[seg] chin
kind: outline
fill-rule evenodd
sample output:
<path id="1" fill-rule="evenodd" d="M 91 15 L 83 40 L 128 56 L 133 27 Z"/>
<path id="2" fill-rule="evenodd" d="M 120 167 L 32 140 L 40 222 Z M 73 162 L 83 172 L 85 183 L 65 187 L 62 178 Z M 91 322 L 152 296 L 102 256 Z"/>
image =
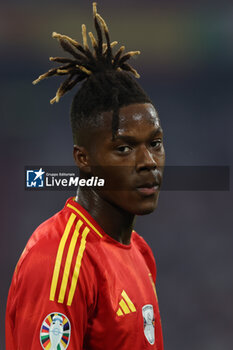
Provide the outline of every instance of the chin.
<path id="1" fill-rule="evenodd" d="M 151 214 L 157 207 L 158 203 L 157 199 L 156 202 L 152 201 L 154 202 L 145 203 L 142 202 L 138 203 L 138 205 L 132 208 L 132 213 L 135 215 L 144 215 Z"/>
<path id="2" fill-rule="evenodd" d="M 135 215 L 146 215 L 151 213 L 156 209 L 158 204 L 158 200 L 159 194 L 155 194 L 157 195 L 155 196 L 145 198 L 139 197 L 141 198 L 131 198 L 131 200 L 127 202 L 132 204 L 127 208 L 125 208 L 126 210 L 127 211 Z"/>
<path id="3" fill-rule="evenodd" d="M 144 215 L 151 214 L 156 209 L 158 205 L 159 193 L 157 193 L 155 197 L 152 199 L 148 199 L 150 198 L 141 201 L 139 204 L 138 209 L 136 215 Z"/>
<path id="4" fill-rule="evenodd" d="M 139 215 L 141 216 L 151 214 L 157 207 L 157 205 L 152 207 L 139 208 L 139 209 L 135 211 L 135 215 Z"/>

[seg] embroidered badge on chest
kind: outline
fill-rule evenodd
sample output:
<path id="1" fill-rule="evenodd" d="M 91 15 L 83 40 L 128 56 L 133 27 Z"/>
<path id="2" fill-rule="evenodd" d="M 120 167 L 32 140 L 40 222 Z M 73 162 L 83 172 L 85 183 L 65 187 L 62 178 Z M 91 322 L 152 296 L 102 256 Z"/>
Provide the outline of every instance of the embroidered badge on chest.
<path id="1" fill-rule="evenodd" d="M 47 315 L 42 324 L 40 332 L 40 341 L 41 345 L 44 350 L 63 350 L 67 349 L 69 344 L 71 332 L 71 327 L 69 319 L 63 314 L 59 313 L 52 313 Z"/>
<path id="2" fill-rule="evenodd" d="M 142 307 L 142 312 L 144 324 L 144 333 L 146 338 L 151 345 L 153 345 L 155 341 L 155 322 L 153 306 L 149 304 L 146 305 Z"/>

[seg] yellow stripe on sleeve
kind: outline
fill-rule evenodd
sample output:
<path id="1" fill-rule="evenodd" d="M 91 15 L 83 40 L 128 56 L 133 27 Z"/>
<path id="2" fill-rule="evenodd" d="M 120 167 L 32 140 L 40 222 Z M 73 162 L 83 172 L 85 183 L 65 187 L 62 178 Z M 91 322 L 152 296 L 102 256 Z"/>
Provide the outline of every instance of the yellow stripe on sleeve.
<path id="1" fill-rule="evenodd" d="M 78 220 L 71 240 L 68 252 L 66 259 L 65 267 L 64 269 L 62 281 L 59 296 L 58 301 L 59 303 L 63 303 L 67 286 L 69 274 L 70 272 L 71 263 L 73 258 L 74 251 L 79 233 L 81 227 L 83 223 L 81 220 Z"/>
<path id="2" fill-rule="evenodd" d="M 86 238 L 90 230 L 89 228 L 85 227 L 85 229 L 83 230 L 81 242 L 77 257 L 75 266 L 72 279 L 71 285 L 68 298 L 67 305 L 69 305 L 70 306 L 72 304 L 73 298 L 75 291 L 79 275 L 82 259 L 86 244 Z"/>
<path id="3" fill-rule="evenodd" d="M 103 236 L 92 224 L 85 216 L 82 212 L 81 212 L 75 207 L 68 203 L 67 206 L 75 211 L 80 215 L 78 216 L 81 216 L 93 230 L 102 238 Z"/>
<path id="4" fill-rule="evenodd" d="M 122 296 L 125 300 L 129 307 L 131 311 L 132 312 L 136 312 L 136 309 L 133 303 L 128 296 L 124 290 L 123 290 L 121 294 Z"/>
<path id="5" fill-rule="evenodd" d="M 123 299 L 121 299 L 119 303 L 119 304 L 124 312 L 125 314 L 129 314 L 130 312 L 129 308 L 128 307 Z"/>
<path id="6" fill-rule="evenodd" d="M 53 301 L 54 301 L 57 284 L 59 275 L 62 258 L 65 245 L 66 242 L 72 226 L 76 217 L 76 216 L 73 212 L 70 216 L 64 231 L 63 235 L 61 239 L 57 253 L 56 260 L 54 268 L 52 281 L 50 291 L 50 300 Z"/>

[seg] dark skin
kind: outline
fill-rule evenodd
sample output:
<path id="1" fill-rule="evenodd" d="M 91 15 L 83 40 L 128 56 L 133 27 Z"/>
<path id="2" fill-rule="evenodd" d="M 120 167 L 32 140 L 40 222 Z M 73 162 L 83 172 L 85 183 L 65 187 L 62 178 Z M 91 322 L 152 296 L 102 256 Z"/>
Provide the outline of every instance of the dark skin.
<path id="1" fill-rule="evenodd" d="M 119 109 L 119 127 L 114 139 L 112 133 L 112 112 L 104 112 L 100 114 L 98 127 L 89 128 L 85 133 L 83 129 L 79 141 L 79 145 L 74 145 L 73 155 L 82 177 L 97 176 L 105 179 L 106 187 L 78 188 L 77 197 L 78 203 L 86 209 L 107 234 L 119 242 L 126 245 L 130 244 L 131 236 L 136 215 L 144 215 L 153 212 L 157 206 L 165 159 L 165 153 L 163 145 L 163 133 L 157 112 L 150 103 L 132 104 Z"/>

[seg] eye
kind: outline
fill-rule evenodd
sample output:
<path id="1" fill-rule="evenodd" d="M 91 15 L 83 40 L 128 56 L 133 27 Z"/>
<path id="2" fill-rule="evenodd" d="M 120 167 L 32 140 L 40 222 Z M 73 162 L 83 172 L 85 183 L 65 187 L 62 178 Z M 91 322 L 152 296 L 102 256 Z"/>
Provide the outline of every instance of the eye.
<path id="1" fill-rule="evenodd" d="M 159 149 L 160 148 L 162 144 L 162 140 L 160 139 L 156 139 L 158 140 L 153 140 L 151 143 L 151 147 L 157 149 Z"/>
<path id="2" fill-rule="evenodd" d="M 131 148 L 128 146 L 120 146 L 116 148 L 118 149 L 117 150 L 118 152 L 123 154 L 126 153 L 130 152 Z"/>

